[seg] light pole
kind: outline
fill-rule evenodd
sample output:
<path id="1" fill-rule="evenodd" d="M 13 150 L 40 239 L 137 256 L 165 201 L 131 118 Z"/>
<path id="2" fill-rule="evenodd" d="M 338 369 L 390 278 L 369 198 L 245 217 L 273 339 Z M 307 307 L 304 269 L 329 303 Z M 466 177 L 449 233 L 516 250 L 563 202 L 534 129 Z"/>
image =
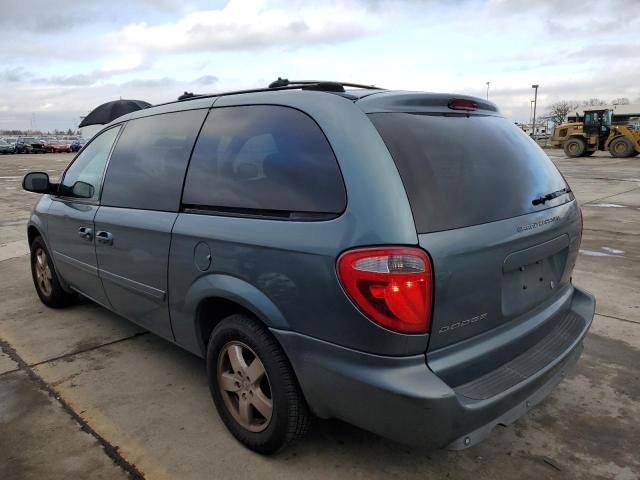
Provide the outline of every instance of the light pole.
<path id="1" fill-rule="evenodd" d="M 534 138 L 535 140 L 535 124 L 536 118 L 537 98 L 537 92 L 539 87 L 538 83 L 531 86 L 533 87 L 535 91 L 534 96 L 534 103 L 533 114 L 532 129 Z"/>
<path id="2" fill-rule="evenodd" d="M 486 97 L 488 101 L 489 98 L 489 89 L 490 83 L 488 80 L 486 83 L 487 88 L 486 93 Z"/>
<path id="3" fill-rule="evenodd" d="M 529 121 L 529 125 L 531 125 L 532 121 L 533 106 L 534 100 L 530 100 L 530 112 Z"/>

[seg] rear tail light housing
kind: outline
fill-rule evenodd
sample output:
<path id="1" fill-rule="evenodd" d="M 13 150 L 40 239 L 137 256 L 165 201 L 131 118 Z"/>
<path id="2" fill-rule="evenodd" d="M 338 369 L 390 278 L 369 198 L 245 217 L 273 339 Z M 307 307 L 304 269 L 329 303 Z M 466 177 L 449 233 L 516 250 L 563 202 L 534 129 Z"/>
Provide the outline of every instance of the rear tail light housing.
<path id="1" fill-rule="evenodd" d="M 357 307 L 369 318 L 376 323 L 392 331 L 410 334 L 423 334 L 429 332 L 431 322 L 433 285 L 433 277 L 430 260 L 426 252 L 418 248 L 406 247 L 380 247 L 351 249 L 343 254 L 337 260 L 337 273 L 344 290 Z"/>

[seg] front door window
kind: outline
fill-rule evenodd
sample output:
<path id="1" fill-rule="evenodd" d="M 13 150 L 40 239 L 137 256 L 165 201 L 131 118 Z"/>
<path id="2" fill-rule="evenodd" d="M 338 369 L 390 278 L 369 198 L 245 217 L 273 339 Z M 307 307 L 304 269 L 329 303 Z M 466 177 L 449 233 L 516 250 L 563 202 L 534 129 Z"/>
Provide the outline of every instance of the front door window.
<path id="1" fill-rule="evenodd" d="M 94 201 L 98 199 L 103 175 L 107 160 L 114 142 L 120 129 L 120 125 L 104 132 L 97 137 L 86 146 L 72 164 L 68 167 L 60 184 L 59 191 L 60 196 L 76 197 L 80 196 L 88 200 Z"/>

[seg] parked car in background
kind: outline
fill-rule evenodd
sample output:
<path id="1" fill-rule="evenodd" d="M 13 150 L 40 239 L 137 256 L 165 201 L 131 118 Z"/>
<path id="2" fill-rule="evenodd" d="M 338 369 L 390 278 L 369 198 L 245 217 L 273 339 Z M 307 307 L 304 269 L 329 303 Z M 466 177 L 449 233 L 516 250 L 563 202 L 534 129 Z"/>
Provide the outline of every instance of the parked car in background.
<path id="1" fill-rule="evenodd" d="M 42 139 L 31 136 L 21 136 L 17 138 L 15 149 L 15 153 L 45 153 L 45 144 Z"/>
<path id="2" fill-rule="evenodd" d="M 27 230 L 34 287 L 43 304 L 58 308 L 69 304 L 77 292 L 205 359 L 211 395 L 224 424 L 239 441 L 255 451 L 270 454 L 302 436 L 312 415 L 342 420 L 395 440 L 425 447 L 466 448 L 484 439 L 494 427 L 515 421 L 548 395 L 578 360 L 595 311 L 595 298 L 571 282 L 582 236 L 582 210 L 564 178 L 540 147 L 485 99 L 456 95 L 384 90 L 369 87 L 347 90 L 337 82 L 298 83 L 279 80 L 278 88 L 198 97 L 130 113 L 109 124 L 84 147 L 55 184 L 44 172 L 31 172 L 22 180 L 25 190 L 44 194 L 32 211 Z"/>
<path id="3" fill-rule="evenodd" d="M 76 152 L 78 151 L 86 144 L 87 140 L 83 138 L 72 141 L 70 148 L 72 152 Z"/>
<path id="4" fill-rule="evenodd" d="M 4 137 L 4 140 L 11 145 L 12 149 L 13 149 L 12 153 L 15 153 L 16 144 L 17 140 L 17 137 Z"/>
<path id="5" fill-rule="evenodd" d="M 31 153 L 33 149 L 31 144 L 37 141 L 35 137 L 18 137 L 16 143 L 15 148 L 15 152 L 21 154 L 27 153 Z"/>
<path id="6" fill-rule="evenodd" d="M 55 139 L 47 141 L 44 148 L 46 152 L 51 153 L 67 153 L 72 152 L 71 147 L 71 142 L 63 140 L 58 140 Z"/>
<path id="7" fill-rule="evenodd" d="M 8 141 L 4 139 L 0 139 L 0 154 L 10 154 L 14 153 L 15 148 L 13 144 L 9 143 Z"/>

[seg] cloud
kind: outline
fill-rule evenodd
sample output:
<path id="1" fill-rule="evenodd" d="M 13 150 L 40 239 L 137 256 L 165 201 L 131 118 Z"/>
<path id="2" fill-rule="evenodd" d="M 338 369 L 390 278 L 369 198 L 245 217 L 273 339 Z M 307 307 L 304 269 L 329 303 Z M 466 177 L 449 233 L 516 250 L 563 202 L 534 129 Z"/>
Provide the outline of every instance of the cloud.
<path id="1" fill-rule="evenodd" d="M 157 88 L 173 86 L 179 83 L 179 82 L 171 78 L 165 77 L 158 79 L 139 79 L 128 81 L 118 85 L 123 89 L 153 89 Z"/>
<path id="2" fill-rule="evenodd" d="M 218 82 L 219 81 L 218 77 L 211 75 L 204 75 L 194 80 L 194 83 L 200 85 L 212 85 Z"/>
<path id="3" fill-rule="evenodd" d="M 153 25 L 143 22 L 131 24 L 118 31 L 104 35 L 103 44 L 114 51 L 128 50 L 143 55 L 163 53 L 240 50 L 262 50 L 278 46 L 298 48 L 315 44 L 330 44 L 352 40 L 366 35 L 381 23 L 379 18 L 372 16 L 365 8 L 357 6 L 342 10 L 336 5 L 321 6 L 316 4 L 305 4 L 296 9 L 275 7 L 265 0 L 255 0 L 250 9 L 244 0 L 231 0 L 223 9 L 193 12 L 173 22 Z"/>
<path id="4" fill-rule="evenodd" d="M 89 86 L 95 84 L 100 78 L 104 78 L 102 74 L 98 72 L 93 72 L 86 74 L 80 74 L 65 76 L 55 76 L 47 78 L 36 78 L 32 80 L 32 83 L 41 84 L 63 86 Z"/>
<path id="5" fill-rule="evenodd" d="M 83 81 L 74 76 L 48 79 L 40 78 L 30 82 L 18 82 L 11 84 L 12 95 L 2 98 L 1 106 L 3 113 L 0 117 L 0 128 L 11 128 L 6 124 L 19 119 L 23 126 L 14 128 L 25 128 L 24 124 L 28 125 L 30 116 L 34 113 L 40 118 L 39 128 L 51 129 L 60 127 L 69 128 L 70 124 L 79 123 L 79 117 L 102 103 L 120 98 L 130 98 L 143 100 L 152 103 L 161 103 L 175 100 L 183 91 L 199 91 L 204 85 L 212 85 L 218 82 L 217 77 L 213 75 L 205 75 L 186 81 L 171 77 L 151 78 L 142 78 L 120 82 L 100 81 L 92 85 L 74 85 Z M 59 120 L 64 117 L 64 125 L 47 123 Z M 4 87 L 0 80 L 0 88 Z"/>
<path id="6" fill-rule="evenodd" d="M 632 31 L 640 26 L 640 16 L 634 14 L 638 6 L 637 0 L 611 0 L 604 1 L 598 0 L 565 0 L 561 1 L 553 0 L 488 0 L 486 11 L 493 17 L 505 17 L 509 18 L 518 17 L 538 18 L 546 28 L 546 33 L 556 36 L 563 36 L 570 40 L 574 39 L 576 35 L 586 36 L 585 40 L 597 33 L 619 33 Z"/>
<path id="7" fill-rule="evenodd" d="M 17 1 L 5 0 L 2 5 L 2 15 L 0 15 L 0 31 L 7 32 L 26 32 L 43 35 L 63 33 L 89 26 L 103 24 L 119 26 L 129 24 L 133 18 L 142 16 L 146 18 L 163 19 L 182 14 L 189 9 L 188 5 L 195 2 L 181 2 L 169 0 L 146 0 L 135 2 L 128 0 L 111 0 L 107 3 L 102 0 L 55 0 L 55 5 L 52 5 L 52 0 L 21 0 Z M 203 5 L 211 2 L 201 1 Z"/>
<path id="8" fill-rule="evenodd" d="M 32 75 L 30 72 L 26 71 L 24 67 L 20 66 L 16 67 L 5 68 L 3 71 L 0 71 L 0 83 L 3 82 L 12 83 L 24 81 L 30 78 Z"/>
<path id="9" fill-rule="evenodd" d="M 324 78 L 377 84 L 391 88 L 457 92 L 485 96 L 485 81 L 491 81 L 490 95 L 513 120 L 527 119 L 533 83 L 540 83 L 539 110 L 560 99 L 640 97 L 640 58 L 638 36 L 640 16 L 630 13 L 635 0 L 456 0 L 328 0 L 316 3 L 305 0 L 191 0 L 178 2 L 171 0 L 110 0 L 107 7 L 102 0 L 57 0 L 54 10 L 48 0 L 4 1 L 0 25 L 0 91 L 12 92 L 0 98 L 3 111 L 0 121 L 38 113 L 43 122 L 63 118 L 69 123 L 100 103 L 119 98 L 137 98 L 155 103 L 173 100 L 183 91 L 204 92 L 263 87 L 278 76 L 293 78 Z"/>
<path id="10" fill-rule="evenodd" d="M 570 53 L 569 56 L 575 58 L 583 60 L 595 59 L 596 58 L 607 60 L 619 60 L 628 61 L 640 59 L 640 42 L 631 43 L 621 44 L 622 43 L 592 45 L 584 47 Z"/>

